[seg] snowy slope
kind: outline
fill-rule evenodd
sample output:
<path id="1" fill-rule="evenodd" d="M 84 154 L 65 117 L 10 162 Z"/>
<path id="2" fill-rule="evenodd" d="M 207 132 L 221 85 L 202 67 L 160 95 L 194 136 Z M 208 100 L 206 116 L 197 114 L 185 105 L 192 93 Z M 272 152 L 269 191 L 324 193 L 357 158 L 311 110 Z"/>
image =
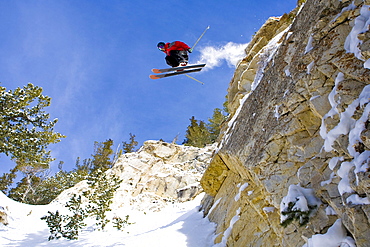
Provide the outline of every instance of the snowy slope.
<path id="1" fill-rule="evenodd" d="M 121 232 L 112 227 L 108 227 L 105 231 L 93 231 L 91 225 L 86 227 L 82 232 L 78 240 L 71 240 L 61 239 L 48 241 L 49 231 L 45 222 L 39 219 L 44 215 L 46 215 L 48 210 L 62 209 L 60 204 L 53 204 L 42 206 L 35 206 L 19 203 L 7 198 L 4 194 L 0 192 L 0 203 L 9 209 L 6 210 L 9 215 L 9 225 L 5 226 L 0 223 L 0 246 L 19 246 L 23 247 L 38 246 L 128 246 L 132 247 L 155 246 L 167 247 L 178 246 L 188 246 L 197 247 L 212 246 L 213 234 L 215 228 L 214 224 L 203 218 L 203 213 L 198 211 L 198 206 L 203 195 L 198 196 L 195 200 L 189 202 L 183 203 L 170 204 L 160 212 L 127 211 L 123 210 L 113 212 L 119 215 L 130 215 L 129 221 L 136 223 L 126 226 Z"/>
<path id="2" fill-rule="evenodd" d="M 54 212 L 58 211 L 62 214 L 70 214 L 64 204 L 69 201 L 73 194 L 80 194 L 89 187 L 85 180 L 60 194 L 51 204 L 39 206 L 23 204 L 10 199 L 0 192 L 0 212 L 6 213 L 8 220 L 7 226 L 0 223 L 0 246 L 127 246 L 131 247 L 138 246 L 182 246 L 203 247 L 212 245 L 215 227 L 199 210 L 200 201 L 205 194 L 199 194 L 200 189 L 199 180 L 211 157 L 215 147 L 197 148 L 165 143 L 158 141 L 147 141 L 141 149 L 137 152 L 122 155 L 113 168 L 107 171 L 108 174 L 114 174 L 122 179 L 121 185 L 115 194 L 111 207 L 112 211 L 107 213 L 107 218 L 111 219 L 115 216 L 125 219 L 126 215 L 129 215 L 128 222 L 132 223 L 120 231 L 113 227 L 113 224 L 108 224 L 104 231 L 96 230 L 95 222 L 92 218 L 85 221 L 87 225 L 80 233 L 78 240 L 61 239 L 48 241 L 49 229 L 45 220 L 40 220 L 42 216 L 48 215 L 48 211 Z M 194 198 L 191 193 L 184 193 L 188 190 L 200 195 Z"/>

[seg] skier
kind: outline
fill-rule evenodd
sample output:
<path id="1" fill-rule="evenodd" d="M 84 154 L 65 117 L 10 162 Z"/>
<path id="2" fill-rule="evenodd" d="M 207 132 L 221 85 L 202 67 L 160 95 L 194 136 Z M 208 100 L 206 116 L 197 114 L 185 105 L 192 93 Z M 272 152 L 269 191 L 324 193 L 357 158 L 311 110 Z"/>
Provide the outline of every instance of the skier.
<path id="1" fill-rule="evenodd" d="M 187 65 L 188 61 L 188 52 L 191 53 L 193 49 L 183 42 L 179 41 L 175 41 L 171 43 L 158 42 L 157 47 L 159 50 L 164 52 L 167 56 L 165 57 L 166 63 L 172 67 L 185 66 Z"/>

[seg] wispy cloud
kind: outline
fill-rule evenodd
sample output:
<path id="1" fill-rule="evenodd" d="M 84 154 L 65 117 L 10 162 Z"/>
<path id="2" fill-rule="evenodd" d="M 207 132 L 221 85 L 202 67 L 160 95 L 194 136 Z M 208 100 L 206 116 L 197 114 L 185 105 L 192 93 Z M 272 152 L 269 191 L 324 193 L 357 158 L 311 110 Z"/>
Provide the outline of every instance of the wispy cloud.
<path id="1" fill-rule="evenodd" d="M 239 61 L 245 57 L 245 52 L 244 50 L 248 44 L 248 43 L 243 44 L 239 44 L 230 42 L 225 45 L 216 47 L 217 46 L 208 46 L 201 49 L 200 52 L 201 54 L 198 63 L 206 63 L 208 69 L 212 69 L 215 67 L 221 66 L 224 61 L 227 61 L 228 66 L 232 67 L 237 65 Z"/>

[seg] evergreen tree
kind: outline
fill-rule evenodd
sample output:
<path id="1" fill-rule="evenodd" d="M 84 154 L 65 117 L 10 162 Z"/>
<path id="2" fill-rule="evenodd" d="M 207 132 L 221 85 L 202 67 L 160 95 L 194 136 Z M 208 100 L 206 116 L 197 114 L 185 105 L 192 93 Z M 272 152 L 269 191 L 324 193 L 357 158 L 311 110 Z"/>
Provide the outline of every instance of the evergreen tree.
<path id="1" fill-rule="evenodd" d="M 128 142 L 122 142 L 123 146 L 122 151 L 123 149 L 123 153 L 129 153 L 134 152 L 136 151 L 136 147 L 138 144 L 138 143 L 135 139 L 136 136 L 130 133 L 129 136 L 130 134 L 130 141 Z"/>
<path id="2" fill-rule="evenodd" d="M 90 169 L 92 165 L 91 163 L 91 159 L 87 159 L 83 160 L 82 166 L 80 163 L 80 158 L 78 157 L 76 161 L 75 167 L 72 171 L 72 175 L 73 173 L 75 176 L 83 178 L 82 180 L 86 178 L 88 176 Z"/>
<path id="3" fill-rule="evenodd" d="M 57 122 L 57 118 L 49 122 L 49 115 L 42 109 L 50 105 L 51 98 L 47 96 L 42 95 L 42 89 L 30 83 L 22 88 L 18 88 L 13 91 L 12 90 L 6 91 L 6 88 L 0 86 L 0 152 L 10 157 L 11 159 L 20 161 L 23 165 L 40 166 L 47 166 L 53 160 L 50 155 L 50 151 L 45 150 L 49 144 L 59 142 L 64 136 L 54 131 L 54 127 Z"/>
<path id="4" fill-rule="evenodd" d="M 111 211 L 110 206 L 113 202 L 113 198 L 114 194 L 119 187 L 123 180 L 114 175 L 108 177 L 105 172 L 99 171 L 96 174 L 88 179 L 89 190 L 84 192 L 83 196 L 87 198 L 89 203 L 86 208 L 86 212 L 90 215 L 94 216 L 97 221 L 96 225 L 102 230 L 104 230 L 105 226 L 111 221 L 106 218 L 106 212 Z"/>
<path id="5" fill-rule="evenodd" d="M 208 128 L 210 133 L 210 137 L 211 143 L 217 142 L 216 141 L 220 133 L 221 127 L 223 122 L 226 120 L 227 116 L 226 116 L 222 113 L 221 109 L 218 108 L 214 109 L 214 110 L 212 118 L 208 119 L 209 123 L 207 125 Z"/>
<path id="6" fill-rule="evenodd" d="M 183 144 L 186 145 L 198 147 L 203 147 L 208 144 L 211 144 L 217 141 L 217 139 L 220 134 L 221 127 L 223 123 L 226 119 L 228 115 L 224 115 L 221 109 L 217 108 L 214 111 L 212 118 L 209 118 L 207 125 L 204 121 L 196 120 L 194 116 L 190 119 L 190 124 L 187 128 L 185 138 L 186 138 Z"/>
<path id="7" fill-rule="evenodd" d="M 23 174 L 23 178 L 18 182 L 16 187 L 12 188 L 9 192 L 8 196 L 13 199 L 20 202 L 24 203 L 33 204 L 37 204 L 38 198 L 35 192 L 42 182 L 43 172 L 44 174 L 45 169 L 39 167 L 25 166 L 20 165 L 16 168 Z"/>
<path id="8" fill-rule="evenodd" d="M 53 159 L 50 155 L 50 151 L 47 150 L 48 145 L 59 142 L 64 136 L 54 131 L 54 127 L 57 122 L 57 118 L 49 122 L 49 115 L 43 109 L 50 105 L 51 98 L 47 96 L 42 95 L 42 89 L 30 83 L 22 88 L 17 88 L 13 91 L 0 86 L 0 152 L 10 157 L 16 164 L 10 173 L 3 174 L 0 185 L 2 191 L 7 192 L 11 198 L 24 202 L 32 202 L 36 199 L 33 194 L 36 188 L 41 182 L 42 178 L 40 177 L 49 166 L 49 164 Z M 23 176 L 18 183 L 16 188 L 9 189 L 16 177 L 17 172 L 20 172 Z"/>
<path id="9" fill-rule="evenodd" d="M 13 182 L 16 177 L 17 168 L 12 168 L 9 173 L 3 173 L 3 176 L 0 177 L 0 190 L 5 194 L 9 193 L 10 187 L 13 183 Z"/>
<path id="10" fill-rule="evenodd" d="M 81 181 L 86 179 L 88 176 L 88 169 L 82 165 L 79 165 L 79 157 L 76 163 L 76 168 L 69 172 L 62 170 L 61 166 L 59 167 L 59 171 L 53 176 L 47 178 L 42 181 L 40 185 L 36 188 L 35 194 L 38 199 L 34 204 L 48 204 L 54 199 L 62 192 L 67 189 L 72 187 Z"/>
<path id="11" fill-rule="evenodd" d="M 11 190 L 8 196 L 18 201 L 39 205 L 42 204 L 48 204 L 58 196 L 62 192 L 67 189 L 72 187 L 80 181 L 98 176 L 98 172 L 105 171 L 113 166 L 110 158 L 113 153 L 111 146 L 113 145 L 113 141 L 109 139 L 109 140 L 100 143 L 95 141 L 94 146 L 94 153 L 90 159 L 84 159 L 81 164 L 80 158 L 77 158 L 75 168 L 71 171 L 64 171 L 62 168 L 63 162 L 59 163 L 59 170 L 55 175 L 47 177 L 43 176 L 39 173 L 25 173 L 25 177 L 18 183 L 16 187 Z"/>
<path id="12" fill-rule="evenodd" d="M 211 143 L 210 133 L 206 126 L 204 122 L 200 120 L 196 120 L 194 116 L 190 119 L 190 126 L 188 126 L 186 133 L 186 138 L 184 142 L 185 145 L 199 147 L 203 147 L 207 144 Z"/>
<path id="13" fill-rule="evenodd" d="M 63 161 L 58 164 L 59 171 L 52 176 L 45 176 L 46 167 L 40 166 L 32 167 L 34 166 L 25 165 L 17 161 L 17 166 L 9 173 L 4 173 L 2 177 L 0 177 L 0 189 L 11 198 L 18 201 L 31 204 L 39 205 L 48 204 L 53 200 L 63 191 L 72 187 L 79 182 L 86 179 L 93 180 L 102 172 L 104 172 L 113 166 L 114 159 L 112 159 L 113 153 L 112 147 L 113 145 L 113 141 L 109 139 L 106 142 L 94 142 L 94 154 L 92 154 L 92 158 L 85 159 L 81 162 L 79 157 L 76 161 L 75 168 L 71 171 L 65 171 L 62 169 Z M 137 143 L 135 140 L 135 135 L 130 134 L 130 142 L 128 143 L 124 142 L 123 150 L 120 150 L 117 155 L 122 154 L 123 151 L 128 152 L 133 151 Z M 21 172 L 23 177 L 14 188 L 10 189 L 10 187 L 15 177 L 15 172 Z"/>
<path id="14" fill-rule="evenodd" d="M 112 147 L 113 143 L 113 142 L 110 138 L 106 141 L 101 143 L 97 142 L 95 142 L 94 147 L 94 153 L 93 158 L 91 161 L 91 168 L 90 173 L 93 173 L 99 170 L 101 171 L 105 171 L 113 166 L 113 162 L 110 157 L 113 153 Z"/>
<path id="15" fill-rule="evenodd" d="M 53 239 L 58 239 L 62 237 L 72 240 L 78 239 L 79 232 L 86 226 L 85 219 L 93 217 L 96 221 L 95 224 L 98 230 L 104 230 L 108 223 L 112 222 L 111 224 L 119 230 L 121 230 L 125 225 L 132 224 L 128 222 L 129 215 L 126 216 L 125 220 L 118 217 L 113 217 L 113 219 L 107 218 L 107 212 L 111 211 L 110 206 L 113 202 L 113 198 L 114 194 L 119 187 L 122 181 L 121 179 L 114 175 L 109 176 L 104 172 L 98 170 L 88 178 L 89 189 L 85 191 L 81 195 L 77 196 L 75 193 L 68 203 L 66 203 L 66 206 L 71 213 L 67 215 L 61 215 L 57 210 L 55 213 L 48 211 L 49 215 L 41 218 L 41 219 L 46 221 L 50 230 L 49 241 Z M 82 203 L 83 200 L 86 203 Z"/>

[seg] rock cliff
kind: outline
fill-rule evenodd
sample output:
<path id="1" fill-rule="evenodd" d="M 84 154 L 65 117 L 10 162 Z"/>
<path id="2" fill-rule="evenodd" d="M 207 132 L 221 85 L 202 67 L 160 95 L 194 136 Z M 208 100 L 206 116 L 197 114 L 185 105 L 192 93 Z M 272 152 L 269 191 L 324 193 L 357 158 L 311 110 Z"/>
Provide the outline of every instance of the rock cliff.
<path id="1" fill-rule="evenodd" d="M 231 114 L 216 153 L 201 180 L 202 187 L 207 194 L 201 205 L 209 219 L 217 224 L 215 243 L 221 243 L 226 246 L 316 246 L 322 237 L 336 232 L 334 243 L 324 246 L 370 246 L 370 168 L 370 127 L 369 123 L 370 99 L 370 0 L 308 0 L 298 2 L 299 6 L 290 13 L 278 18 L 270 18 L 255 35 L 246 49 L 246 56 L 238 65 L 228 90 L 229 110 Z"/>
<path id="2" fill-rule="evenodd" d="M 123 180 L 115 194 L 111 208 L 116 209 L 120 208 L 140 210 L 141 211 L 159 211 L 170 202 L 182 202 L 190 200 L 197 196 L 203 191 L 200 185 L 200 180 L 211 159 L 215 146 L 208 146 L 204 148 L 199 148 L 168 143 L 160 141 L 146 141 L 142 147 L 136 152 L 124 154 L 118 159 L 112 168 L 107 171 L 107 175 L 114 175 Z M 71 198 L 73 194 L 79 194 L 88 188 L 87 181 L 82 181 L 73 187 L 61 193 L 54 202 L 58 202 L 64 204 Z"/>

